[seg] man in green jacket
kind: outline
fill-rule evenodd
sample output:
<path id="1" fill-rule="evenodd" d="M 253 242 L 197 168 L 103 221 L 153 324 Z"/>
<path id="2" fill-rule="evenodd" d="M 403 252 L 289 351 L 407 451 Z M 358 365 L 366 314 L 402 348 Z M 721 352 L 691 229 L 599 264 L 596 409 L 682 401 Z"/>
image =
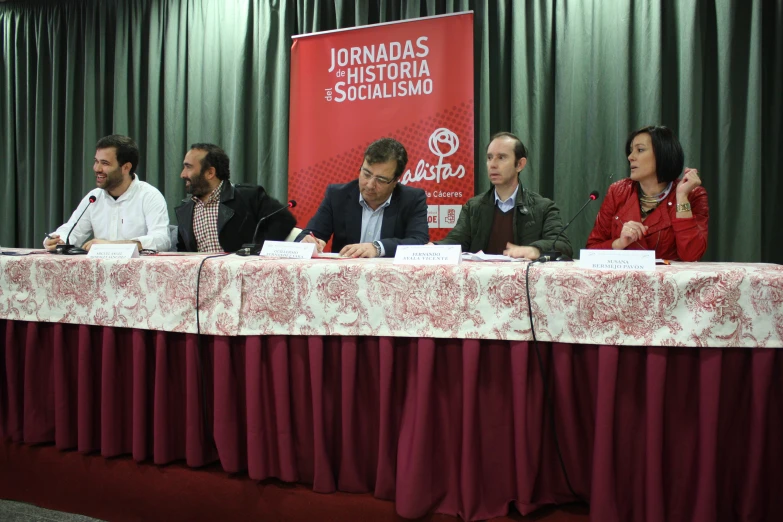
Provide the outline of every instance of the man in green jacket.
<path id="1" fill-rule="evenodd" d="M 543 251 L 556 250 L 567 256 L 572 256 L 572 247 L 564 234 L 557 239 L 557 245 L 552 244 L 563 228 L 559 210 L 553 201 L 522 187 L 519 181 L 519 173 L 525 168 L 527 161 L 527 150 L 519 138 L 508 132 L 494 134 L 487 149 L 487 170 L 493 189 L 470 199 L 463 207 L 457 223 L 445 239 L 436 243 L 441 244 L 461 244 L 463 252 L 477 252 L 481 250 L 488 254 L 504 254 L 508 256 L 536 260 Z"/>

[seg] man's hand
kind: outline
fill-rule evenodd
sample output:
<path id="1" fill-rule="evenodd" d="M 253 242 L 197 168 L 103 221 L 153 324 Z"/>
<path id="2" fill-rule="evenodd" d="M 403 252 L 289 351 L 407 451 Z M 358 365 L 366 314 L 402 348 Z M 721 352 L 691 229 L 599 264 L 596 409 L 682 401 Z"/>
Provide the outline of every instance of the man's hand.
<path id="1" fill-rule="evenodd" d="M 301 243 L 316 243 L 317 253 L 322 253 L 325 248 L 326 242 L 317 238 L 311 233 L 307 235 L 300 240 Z"/>
<path id="2" fill-rule="evenodd" d="M 507 243 L 506 248 L 503 253 L 504 255 L 515 258 L 524 258 L 530 260 L 536 260 L 540 256 L 540 252 L 538 248 L 534 247 L 526 246 L 518 246 L 511 243 Z"/>
<path id="3" fill-rule="evenodd" d="M 105 244 L 109 242 L 110 241 L 98 239 L 92 239 L 84 244 L 82 247 L 85 250 L 89 251 L 92 246 L 96 244 Z"/>
<path id="4" fill-rule="evenodd" d="M 339 256 L 357 258 L 372 258 L 377 257 L 377 251 L 373 243 L 361 243 L 359 244 L 346 245 L 339 253 Z"/>
<path id="5" fill-rule="evenodd" d="M 43 244 L 46 250 L 49 251 L 55 250 L 56 246 L 60 244 L 65 244 L 58 234 L 49 234 L 44 240 Z"/>

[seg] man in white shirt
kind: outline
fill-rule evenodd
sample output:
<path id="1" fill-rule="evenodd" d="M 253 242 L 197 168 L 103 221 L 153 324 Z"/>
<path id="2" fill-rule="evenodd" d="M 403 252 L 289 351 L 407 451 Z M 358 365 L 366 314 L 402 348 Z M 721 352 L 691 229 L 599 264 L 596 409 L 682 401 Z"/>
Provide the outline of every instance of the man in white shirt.
<path id="1" fill-rule="evenodd" d="M 143 249 L 166 251 L 171 247 L 168 230 L 169 220 L 165 198 L 156 188 L 138 179 L 135 172 L 140 156 L 138 146 L 132 138 L 120 135 L 111 135 L 100 139 L 97 143 L 93 169 L 95 173 L 97 188 L 89 192 L 80 203 L 67 222 L 44 240 L 44 247 L 48 250 L 55 250 L 58 244 L 64 244 L 69 232 L 78 219 L 78 223 L 70 234 L 69 242 L 88 251 L 94 244 L 113 243 L 132 243 Z M 88 205 L 90 206 L 79 220 L 79 217 Z M 90 203 L 92 197 L 95 203 Z"/>

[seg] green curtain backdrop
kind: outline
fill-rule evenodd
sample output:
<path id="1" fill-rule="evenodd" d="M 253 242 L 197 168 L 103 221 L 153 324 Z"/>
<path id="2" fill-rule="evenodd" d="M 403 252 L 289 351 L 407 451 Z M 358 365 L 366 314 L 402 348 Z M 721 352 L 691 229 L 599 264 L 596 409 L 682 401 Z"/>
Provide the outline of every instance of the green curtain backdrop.
<path id="1" fill-rule="evenodd" d="M 205 140 L 223 145 L 232 159 L 232 180 L 263 184 L 274 196 L 284 200 L 287 190 L 288 94 L 291 35 L 470 10 L 475 16 L 476 190 L 489 188 L 483 157 L 489 135 L 502 129 L 517 133 L 529 147 L 530 157 L 522 183 L 558 202 L 567 218 L 577 210 L 593 188 L 604 194 L 610 182 L 628 175 L 623 146 L 629 130 L 651 123 L 672 126 L 684 145 L 687 165 L 699 168 L 711 203 L 709 248 L 704 260 L 783 262 L 781 128 L 783 117 L 783 0 L 610 0 L 461 0 L 117 0 L 11 0 L 0 4 L 0 176 L 1 246 L 39 246 L 45 233 L 62 223 L 95 181 L 91 169 L 95 143 L 103 134 L 120 133 L 135 137 L 141 148 L 140 176 L 162 189 L 171 212 L 185 193 L 178 176 L 188 144 Z M 583 246 L 598 208 L 596 203 L 568 230 L 575 247 Z"/>

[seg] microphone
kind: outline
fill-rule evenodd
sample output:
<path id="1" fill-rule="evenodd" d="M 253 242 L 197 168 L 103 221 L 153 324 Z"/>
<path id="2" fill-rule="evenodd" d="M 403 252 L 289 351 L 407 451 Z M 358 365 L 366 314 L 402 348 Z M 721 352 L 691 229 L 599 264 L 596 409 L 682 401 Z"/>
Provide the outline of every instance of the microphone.
<path id="1" fill-rule="evenodd" d="M 542 252 L 537 261 L 542 263 L 550 261 L 572 261 L 569 257 L 556 250 L 556 244 L 558 240 L 575 219 L 579 216 L 589 203 L 597 199 L 599 195 L 598 191 L 594 190 L 590 194 L 588 199 L 568 223 L 562 228 L 552 245 L 552 251 Z"/>
<path id="2" fill-rule="evenodd" d="M 289 200 L 286 206 L 284 206 L 272 212 L 261 218 L 258 222 L 253 235 L 252 242 L 250 243 L 243 244 L 241 249 L 236 252 L 236 254 L 241 256 L 258 255 L 262 249 L 263 241 L 259 243 L 257 238 L 261 224 L 269 218 L 282 211 L 290 208 L 294 208 L 297 204 L 295 200 Z"/>
<path id="3" fill-rule="evenodd" d="M 89 198 L 89 203 L 85 208 L 71 228 L 66 238 L 65 244 L 57 245 L 53 253 L 64 255 L 82 255 L 87 254 L 87 250 L 74 246 L 69 243 L 70 236 L 78 223 L 91 204 L 96 201 L 96 197 L 92 194 Z"/>

